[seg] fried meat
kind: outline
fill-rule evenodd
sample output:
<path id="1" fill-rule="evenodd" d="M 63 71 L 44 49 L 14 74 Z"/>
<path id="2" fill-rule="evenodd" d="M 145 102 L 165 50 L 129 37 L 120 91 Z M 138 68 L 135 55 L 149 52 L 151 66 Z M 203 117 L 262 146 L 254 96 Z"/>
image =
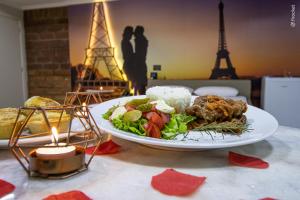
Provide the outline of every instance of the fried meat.
<path id="1" fill-rule="evenodd" d="M 221 97 L 217 96 L 207 95 L 209 96 L 200 96 L 196 98 L 192 106 L 187 107 L 185 111 L 189 115 L 196 116 L 200 121 L 202 120 L 207 123 L 214 122 L 218 122 L 231 121 L 234 119 L 240 120 L 245 112 L 247 111 L 247 105 L 245 102 L 238 100 L 237 101 L 230 99 L 225 99 Z"/>

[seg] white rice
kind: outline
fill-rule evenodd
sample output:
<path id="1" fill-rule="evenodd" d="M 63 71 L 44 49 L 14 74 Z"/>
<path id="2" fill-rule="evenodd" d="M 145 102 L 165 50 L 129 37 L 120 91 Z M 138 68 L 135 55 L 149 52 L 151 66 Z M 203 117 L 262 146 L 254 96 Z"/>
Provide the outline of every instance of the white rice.
<path id="1" fill-rule="evenodd" d="M 177 87 L 159 86 L 148 88 L 145 95 L 153 101 L 156 100 L 163 100 L 170 106 L 174 107 L 177 113 L 182 113 L 184 112 L 186 107 L 190 105 L 191 101 L 191 93 L 186 89 L 182 87 Z"/>

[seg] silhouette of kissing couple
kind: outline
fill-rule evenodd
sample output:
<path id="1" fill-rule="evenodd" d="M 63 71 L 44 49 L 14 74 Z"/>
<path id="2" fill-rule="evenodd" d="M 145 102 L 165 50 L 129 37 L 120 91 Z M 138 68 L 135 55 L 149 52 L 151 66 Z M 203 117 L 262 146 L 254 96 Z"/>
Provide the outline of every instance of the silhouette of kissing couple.
<path id="1" fill-rule="evenodd" d="M 132 87 L 134 88 L 134 95 L 141 94 L 145 94 L 145 90 L 147 83 L 147 71 L 146 58 L 148 45 L 148 41 L 144 34 L 144 26 L 136 26 L 135 31 L 132 26 L 126 26 L 123 32 L 123 38 L 121 42 L 122 51 L 124 62 L 123 69 L 127 76 L 128 80 L 132 83 Z M 135 46 L 134 50 L 131 41 L 133 35 L 134 35 L 134 39 Z"/>

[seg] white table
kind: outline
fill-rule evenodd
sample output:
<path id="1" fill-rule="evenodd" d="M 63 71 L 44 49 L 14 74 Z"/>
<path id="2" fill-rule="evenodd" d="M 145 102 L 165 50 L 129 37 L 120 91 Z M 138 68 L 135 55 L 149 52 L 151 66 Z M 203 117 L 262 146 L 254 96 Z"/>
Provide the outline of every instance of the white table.
<path id="1" fill-rule="evenodd" d="M 13 157 L 8 150 L 0 150 L 0 178 L 15 184 L 16 188 L 13 194 L 5 199 L 42 199 L 50 194 L 63 192 L 71 190 L 80 190 L 93 199 L 115 199 L 130 200 L 135 199 L 139 200 L 144 199 L 183 199 L 178 197 L 166 196 L 153 189 L 150 184 L 152 176 L 160 173 L 167 168 L 173 168 L 178 171 L 199 176 L 206 176 L 207 180 L 196 192 L 185 199 L 201 199 L 232 200 L 239 199 L 252 200 L 267 197 L 271 197 L 281 199 L 299 199 L 300 193 L 300 129 L 289 128 L 281 126 L 273 136 L 264 141 L 254 144 L 229 149 L 225 149 L 197 152 L 178 152 L 154 149 L 130 142 L 114 138 L 114 141 L 122 145 L 123 149 L 121 153 L 112 155 L 98 156 L 93 160 L 88 171 L 68 179 L 62 180 L 49 180 L 28 178 L 25 172 Z M 233 166 L 228 165 L 227 154 L 229 150 L 243 154 L 255 155 L 269 162 L 271 166 L 267 169 L 256 169 Z"/>

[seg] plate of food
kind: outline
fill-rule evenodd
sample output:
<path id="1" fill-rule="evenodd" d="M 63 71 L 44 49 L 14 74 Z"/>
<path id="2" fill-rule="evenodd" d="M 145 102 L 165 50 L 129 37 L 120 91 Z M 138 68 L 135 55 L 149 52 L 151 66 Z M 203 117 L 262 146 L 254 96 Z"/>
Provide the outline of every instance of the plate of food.
<path id="1" fill-rule="evenodd" d="M 34 137 L 26 137 L 33 134 L 40 133 L 44 133 L 48 131 L 48 127 L 43 118 L 41 113 L 35 112 L 27 124 L 25 130 L 22 134 L 22 138 L 20 138 L 20 144 L 46 143 L 51 141 L 51 135 L 42 134 L 38 136 Z M 0 148 L 8 148 L 8 144 L 15 124 L 18 113 L 18 108 L 0 108 Z M 24 107 L 34 107 L 36 106 L 43 107 L 60 106 L 60 104 L 54 100 L 47 98 L 37 96 L 33 96 L 24 103 Z M 61 119 L 59 139 L 67 138 L 70 119 L 68 114 L 64 113 Z M 60 113 L 49 111 L 46 113 L 50 124 L 55 126 L 58 122 L 60 117 Z M 26 113 L 23 113 L 19 116 L 17 124 L 17 128 L 20 128 L 22 124 L 26 118 Z M 80 122 L 75 119 L 73 120 L 71 130 L 80 130 Z M 71 132 L 70 135 L 75 135 L 75 132 Z"/>
<path id="2" fill-rule="evenodd" d="M 178 87 L 179 88 L 161 87 L 157 86 L 147 90 L 146 95 L 125 97 L 119 98 L 104 102 L 92 108 L 91 112 L 101 130 L 116 137 L 157 148 L 179 150 L 193 150 L 210 149 L 232 147 L 254 143 L 265 139 L 273 134 L 278 129 L 278 122 L 273 116 L 265 111 L 239 100 L 234 100 L 212 95 L 204 96 L 192 96 L 188 90 Z"/>

